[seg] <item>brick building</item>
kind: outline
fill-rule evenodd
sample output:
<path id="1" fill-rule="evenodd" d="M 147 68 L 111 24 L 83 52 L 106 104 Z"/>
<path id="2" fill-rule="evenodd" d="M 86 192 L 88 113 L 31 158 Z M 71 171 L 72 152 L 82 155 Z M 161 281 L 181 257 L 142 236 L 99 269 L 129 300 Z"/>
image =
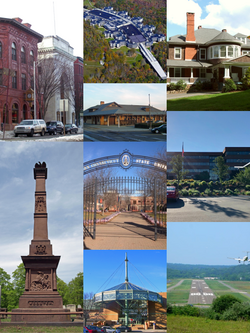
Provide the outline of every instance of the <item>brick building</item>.
<path id="1" fill-rule="evenodd" d="M 34 63 L 37 59 L 37 43 L 42 41 L 43 36 L 31 29 L 31 25 L 28 23 L 22 23 L 22 19 L 18 18 L 11 19 L 5 18 L 0 18 L 0 120 L 1 124 L 5 123 L 5 129 L 9 130 L 13 129 L 15 125 L 24 119 L 34 118 L 33 80 L 33 69 Z M 39 106 L 37 103 L 37 113 L 36 117 L 40 119 Z"/>
<path id="2" fill-rule="evenodd" d="M 176 35 L 169 38 L 168 45 L 168 58 L 167 63 L 168 67 L 167 76 L 167 83 L 176 82 L 182 78 L 189 86 L 198 80 L 203 81 L 209 81 L 218 84 L 219 89 L 222 88 L 224 80 L 231 78 L 236 82 L 240 82 L 250 64 L 250 41 L 245 34 L 239 33 L 233 36 L 228 33 L 226 29 L 220 30 L 204 28 L 200 26 L 195 31 L 195 17 L 194 13 L 187 13 L 187 33 L 184 35 Z"/>

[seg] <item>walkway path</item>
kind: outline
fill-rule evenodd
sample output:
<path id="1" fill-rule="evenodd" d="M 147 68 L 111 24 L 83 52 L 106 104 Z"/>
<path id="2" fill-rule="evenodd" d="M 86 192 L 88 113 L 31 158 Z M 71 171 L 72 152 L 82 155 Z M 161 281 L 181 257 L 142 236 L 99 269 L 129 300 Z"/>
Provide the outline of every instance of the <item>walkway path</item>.
<path id="1" fill-rule="evenodd" d="M 139 213 L 131 212 L 125 212 L 120 214 L 111 221 L 106 224 L 96 225 L 96 239 L 94 240 L 90 237 L 85 237 L 85 248 L 92 249 L 166 249 L 166 234 L 157 234 L 157 241 L 154 241 L 154 227 L 145 220 Z"/>

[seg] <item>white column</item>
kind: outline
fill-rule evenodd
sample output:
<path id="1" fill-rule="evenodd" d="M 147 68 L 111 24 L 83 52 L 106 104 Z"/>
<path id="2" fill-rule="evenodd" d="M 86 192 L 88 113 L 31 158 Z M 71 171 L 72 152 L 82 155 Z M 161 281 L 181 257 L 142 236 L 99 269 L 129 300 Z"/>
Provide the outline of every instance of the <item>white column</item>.
<path id="1" fill-rule="evenodd" d="M 226 79 L 230 79 L 230 68 L 229 67 L 225 67 L 224 70 L 224 77 L 222 78 Z"/>
<path id="2" fill-rule="evenodd" d="M 193 68 L 191 68 L 191 78 L 193 78 Z"/>
<path id="3" fill-rule="evenodd" d="M 167 78 L 171 77 L 169 75 L 169 67 L 167 67 Z"/>

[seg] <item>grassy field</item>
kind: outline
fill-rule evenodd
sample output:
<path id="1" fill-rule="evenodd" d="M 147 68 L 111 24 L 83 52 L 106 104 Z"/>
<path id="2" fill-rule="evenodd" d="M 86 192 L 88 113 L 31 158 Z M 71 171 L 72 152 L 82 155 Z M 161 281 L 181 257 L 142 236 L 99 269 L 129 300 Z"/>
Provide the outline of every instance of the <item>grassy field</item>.
<path id="1" fill-rule="evenodd" d="M 220 281 L 214 280 L 206 280 L 206 282 L 210 289 L 211 288 L 214 292 L 221 291 L 229 291 L 230 289 L 219 282 Z"/>
<path id="2" fill-rule="evenodd" d="M 171 280 L 167 285 L 167 287 L 171 287 L 177 284 L 181 279 L 171 279 Z"/>
<path id="3" fill-rule="evenodd" d="M 168 290 L 168 294 L 167 298 L 169 303 L 174 304 L 187 303 L 188 301 L 192 280 L 184 280 L 181 285 L 180 285 L 173 289 L 169 291 Z"/>
<path id="4" fill-rule="evenodd" d="M 195 96 L 187 98 L 174 99 L 168 100 L 167 105 L 167 110 L 170 111 L 233 111 L 243 111 L 250 110 L 250 105 L 249 101 L 250 95 L 250 90 L 245 91 L 229 93 L 217 94 L 211 94 L 207 95 Z"/>
<path id="5" fill-rule="evenodd" d="M 221 321 L 211 320 L 204 318 L 200 318 L 181 316 L 168 315 L 167 320 L 167 329 L 168 333 L 250 333 L 250 322 L 243 322 Z"/>
<path id="6" fill-rule="evenodd" d="M 250 282 L 248 281 L 225 281 L 225 283 L 236 289 L 243 291 L 248 292 L 250 293 Z"/>
<path id="7" fill-rule="evenodd" d="M 19 326 L 5 327 L 1 326 L 0 331 L 4 333 L 51 333 L 76 333 L 84 331 L 82 327 L 57 327 L 37 326 L 33 326 L 29 327 L 25 326 Z"/>
<path id="8" fill-rule="evenodd" d="M 102 68 L 104 67 L 98 62 L 94 61 L 84 61 L 84 75 L 88 75 L 96 73 L 95 72 L 95 70 L 97 67 Z"/>
<path id="9" fill-rule="evenodd" d="M 84 0 L 84 6 L 85 6 L 89 9 L 93 9 L 94 7 L 94 6 L 91 2 L 90 0 Z"/>

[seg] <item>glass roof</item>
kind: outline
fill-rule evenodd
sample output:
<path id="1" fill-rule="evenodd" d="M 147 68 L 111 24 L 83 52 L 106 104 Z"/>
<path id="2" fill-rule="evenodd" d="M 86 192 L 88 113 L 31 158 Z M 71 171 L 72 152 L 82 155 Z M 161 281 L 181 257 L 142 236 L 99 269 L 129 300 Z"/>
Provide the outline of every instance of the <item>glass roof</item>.
<path id="1" fill-rule="evenodd" d="M 105 290 L 105 291 L 118 290 L 135 290 L 148 291 L 145 289 L 140 287 L 133 284 L 129 282 L 125 282 L 120 284 Z"/>

